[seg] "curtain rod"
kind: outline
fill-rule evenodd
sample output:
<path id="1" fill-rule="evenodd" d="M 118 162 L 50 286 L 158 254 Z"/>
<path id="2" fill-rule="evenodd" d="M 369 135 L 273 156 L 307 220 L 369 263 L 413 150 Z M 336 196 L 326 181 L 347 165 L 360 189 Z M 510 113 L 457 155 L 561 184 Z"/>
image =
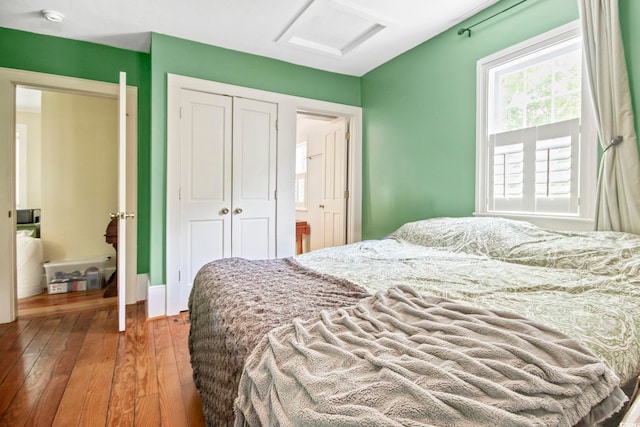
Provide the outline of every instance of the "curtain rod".
<path id="1" fill-rule="evenodd" d="M 501 11 L 494 14 L 468 27 L 464 28 L 460 28 L 457 33 L 459 35 L 463 35 L 465 32 L 468 33 L 468 37 L 471 37 L 471 29 L 476 26 L 501 14 L 527 1 L 528 0 L 521 0 L 521 1 Z"/>

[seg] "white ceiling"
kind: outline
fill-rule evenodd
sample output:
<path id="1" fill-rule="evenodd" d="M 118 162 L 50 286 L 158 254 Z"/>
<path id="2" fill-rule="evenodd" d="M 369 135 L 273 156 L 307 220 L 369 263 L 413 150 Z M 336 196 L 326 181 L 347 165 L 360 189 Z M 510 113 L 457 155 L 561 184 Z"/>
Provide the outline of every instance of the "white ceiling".
<path id="1" fill-rule="evenodd" d="M 360 76 L 494 3 L 498 0 L 228 0 L 0 0 L 0 26 L 37 33 L 87 41 L 144 52 L 149 52 L 150 32 L 155 32 L 334 72 Z M 65 17 L 61 24 L 46 21 L 40 12 L 45 8 L 61 12 Z"/>

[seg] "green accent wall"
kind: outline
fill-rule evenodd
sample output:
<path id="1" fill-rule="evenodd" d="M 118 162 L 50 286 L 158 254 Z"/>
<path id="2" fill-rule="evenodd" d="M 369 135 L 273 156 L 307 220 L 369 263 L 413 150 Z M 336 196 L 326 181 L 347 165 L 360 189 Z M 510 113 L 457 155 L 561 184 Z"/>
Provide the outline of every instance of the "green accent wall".
<path id="1" fill-rule="evenodd" d="M 458 28 L 472 25 L 517 2 L 503 0 L 488 9 L 368 73 L 362 77 L 362 101 L 364 126 L 363 171 L 363 238 L 379 238 L 391 232 L 405 222 L 436 216 L 469 216 L 475 211 L 476 77 L 476 63 L 481 58 L 577 19 L 579 14 L 576 0 L 539 0 L 525 3 L 474 28 L 471 37 L 457 35 Z M 632 25 L 640 20 L 640 3 L 636 0 L 620 0 L 620 17 L 630 73 L 635 112 L 639 111 L 640 93 L 640 44 L 631 45 L 630 40 L 640 40 L 640 27 Z M 636 116 L 636 130 L 640 127 L 640 117 Z"/>
<path id="2" fill-rule="evenodd" d="M 167 73 L 175 74 L 279 93 L 356 106 L 360 106 L 360 78 L 318 70 L 264 57 L 244 53 L 182 39 L 153 32 L 151 40 L 151 87 L 152 106 L 151 129 L 151 210 L 150 279 L 152 286 L 165 283 L 166 175 L 166 117 Z"/>
<path id="3" fill-rule="evenodd" d="M 149 188 L 150 164 L 149 160 L 150 98 L 150 59 L 149 54 L 110 47 L 103 45 L 19 31 L 0 27 L 0 67 L 18 69 L 112 83 L 118 83 L 119 71 L 127 71 L 127 84 L 138 87 L 138 231 L 137 272 L 142 273 L 149 271 L 149 203 L 150 197 Z M 105 229 L 108 219 L 105 212 Z"/>
<path id="4" fill-rule="evenodd" d="M 503 0 L 492 7 L 375 69 L 360 78 L 332 73 L 155 33 L 151 35 L 151 52 L 147 54 L 90 43 L 0 28 L 0 67 L 12 68 L 116 83 L 119 70 L 127 71 L 128 83 L 139 88 L 138 157 L 138 273 L 150 273 L 151 285 L 164 284 L 165 246 L 166 113 L 167 74 L 171 73 L 286 94 L 363 107 L 364 121 L 363 176 L 363 238 L 381 238 L 407 221 L 436 216 L 460 216 L 473 214 L 475 194 L 475 167 L 476 63 L 481 58 L 578 18 L 577 0 L 539 0 L 528 2 L 473 29 L 472 37 L 457 36 L 457 28 L 475 23 L 513 4 L 517 0 Z M 640 3 L 636 0 L 619 0 L 621 24 L 630 79 L 634 111 L 640 111 L 640 45 L 629 42 L 640 39 Z M 636 129 L 640 129 L 640 116 L 636 113 Z"/>
<path id="5" fill-rule="evenodd" d="M 128 84 L 138 86 L 138 258 L 137 273 L 150 273 L 151 285 L 164 284 L 165 248 L 166 105 L 167 74 L 171 73 L 286 94 L 351 105 L 360 105 L 360 78 L 327 72 L 254 55 L 247 54 L 159 34 L 152 34 L 151 53 L 137 52 L 91 43 L 0 28 L 0 67 L 4 67 L 107 82 L 118 83 L 118 71 L 127 71 Z"/>

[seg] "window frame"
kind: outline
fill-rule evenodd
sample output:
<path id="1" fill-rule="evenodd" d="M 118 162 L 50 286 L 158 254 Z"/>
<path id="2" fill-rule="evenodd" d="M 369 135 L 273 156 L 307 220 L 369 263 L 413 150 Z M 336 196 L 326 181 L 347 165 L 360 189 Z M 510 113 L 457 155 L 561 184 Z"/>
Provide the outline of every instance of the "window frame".
<path id="1" fill-rule="evenodd" d="M 489 110 L 491 102 L 489 94 L 489 77 L 491 69 L 554 45 L 565 42 L 582 34 L 580 22 L 575 21 L 562 26 L 507 48 L 481 59 L 477 61 L 476 118 L 476 191 L 474 216 L 497 216 L 528 221 L 544 227 L 568 230 L 593 230 L 596 193 L 598 144 L 591 98 L 589 93 L 583 54 L 582 81 L 582 98 L 580 128 L 581 149 L 579 158 L 580 170 L 578 201 L 579 200 L 578 214 L 552 214 L 529 212 L 505 211 L 489 211 L 489 185 L 493 185 L 489 172 L 491 172 L 489 132 Z"/>

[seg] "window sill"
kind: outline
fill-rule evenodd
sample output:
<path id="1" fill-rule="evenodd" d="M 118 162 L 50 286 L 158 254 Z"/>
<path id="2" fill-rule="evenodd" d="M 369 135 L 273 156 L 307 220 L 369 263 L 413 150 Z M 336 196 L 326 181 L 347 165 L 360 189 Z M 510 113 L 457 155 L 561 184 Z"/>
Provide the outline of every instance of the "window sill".
<path id="1" fill-rule="evenodd" d="M 498 217 L 522 221 L 526 221 L 540 227 L 550 229 L 562 231 L 594 231 L 594 223 L 593 219 L 582 218 L 578 217 L 566 217 L 547 215 L 532 215 L 512 213 L 484 212 L 474 212 L 473 215 L 480 217 Z"/>

